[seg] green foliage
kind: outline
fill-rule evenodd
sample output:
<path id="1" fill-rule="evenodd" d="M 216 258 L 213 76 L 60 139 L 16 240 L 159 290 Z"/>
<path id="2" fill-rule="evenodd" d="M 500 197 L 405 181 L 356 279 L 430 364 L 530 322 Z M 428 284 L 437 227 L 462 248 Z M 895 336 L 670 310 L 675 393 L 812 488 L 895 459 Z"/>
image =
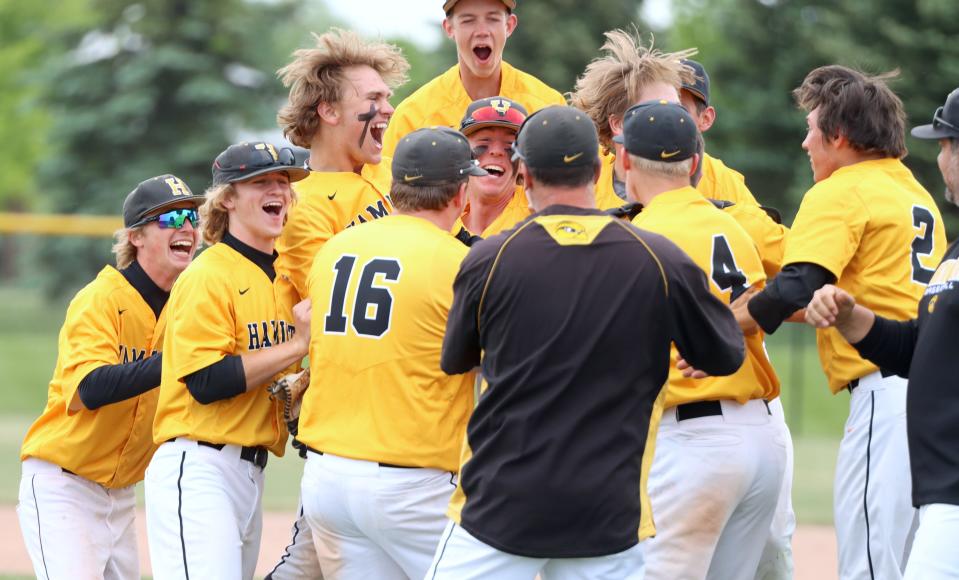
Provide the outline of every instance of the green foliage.
<path id="1" fill-rule="evenodd" d="M 286 93 L 272 73 L 287 60 L 296 36 L 282 37 L 278 31 L 290 31 L 297 13 L 297 4 L 291 0 L 253 3 L 240 0 L 193 2 L 186 0 L 147 0 L 135 5 L 122 0 L 94 0 L 98 18 L 96 28 L 72 30 L 71 51 L 65 53 L 53 70 L 56 81 L 50 88 L 49 105 L 57 112 L 52 130 L 56 137 L 54 154 L 48 156 L 41 173 L 49 208 L 56 212 L 117 214 L 126 194 L 142 179 L 164 173 L 176 173 L 198 192 L 209 186 L 211 160 L 243 130 L 274 129 L 276 107 Z M 110 257 L 104 240 L 57 239 L 45 244 L 41 259 L 52 265 L 50 289 L 59 290 L 74 288 Z"/>
<path id="2" fill-rule="evenodd" d="M 616 28 L 630 28 L 634 23 L 642 29 L 643 25 L 639 21 L 639 11 L 641 3 L 634 0 L 596 0 L 589 2 L 574 0 L 528 0 L 520 3 L 517 8 L 519 24 L 507 43 L 504 59 L 517 67 L 536 76 L 560 92 L 565 93 L 572 90 L 576 77 L 582 73 L 589 61 L 598 56 L 598 49 L 604 43 L 603 33 Z"/>
<path id="3" fill-rule="evenodd" d="M 36 194 L 35 165 L 46 151 L 47 134 L 50 124 L 50 114 L 38 103 L 45 92 L 44 64 L 55 54 L 63 49 L 62 34 L 64 28 L 86 24 L 90 16 L 85 9 L 86 0 L 77 0 L 53 10 L 43 3 L 12 0 L 0 0 L 0 74 L 0 153 L 0 211 L 31 206 Z"/>
<path id="4" fill-rule="evenodd" d="M 781 208 L 790 224 L 803 192 L 813 183 L 807 159 L 800 146 L 805 130 L 804 114 L 796 108 L 790 93 L 813 67 L 836 63 L 875 73 L 899 68 L 902 76 L 890 84 L 905 103 L 910 127 L 927 122 L 948 93 L 959 84 L 959 45 L 954 40 L 959 34 L 954 0 L 852 0 L 845 2 L 815 0 L 675 0 L 675 23 L 668 36 L 672 50 L 696 45 L 712 80 L 712 101 L 718 112 L 716 124 L 707 135 L 707 149 L 746 175 L 750 187 L 761 201 Z M 934 194 L 941 191 L 942 181 L 935 163 L 937 145 L 908 138 L 907 143 L 914 153 L 905 160 L 921 182 Z"/>

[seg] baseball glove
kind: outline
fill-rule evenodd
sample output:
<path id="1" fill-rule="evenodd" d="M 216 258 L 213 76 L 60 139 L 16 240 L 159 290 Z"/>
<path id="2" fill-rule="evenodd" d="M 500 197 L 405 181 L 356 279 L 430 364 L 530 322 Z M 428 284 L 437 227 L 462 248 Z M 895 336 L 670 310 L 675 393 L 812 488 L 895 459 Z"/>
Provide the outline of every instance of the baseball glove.
<path id="1" fill-rule="evenodd" d="M 300 413 L 302 398 L 310 382 L 310 370 L 308 368 L 300 372 L 288 374 L 273 382 L 268 389 L 272 397 L 277 399 L 282 402 L 283 406 L 284 417 L 287 423 L 297 420 Z"/>

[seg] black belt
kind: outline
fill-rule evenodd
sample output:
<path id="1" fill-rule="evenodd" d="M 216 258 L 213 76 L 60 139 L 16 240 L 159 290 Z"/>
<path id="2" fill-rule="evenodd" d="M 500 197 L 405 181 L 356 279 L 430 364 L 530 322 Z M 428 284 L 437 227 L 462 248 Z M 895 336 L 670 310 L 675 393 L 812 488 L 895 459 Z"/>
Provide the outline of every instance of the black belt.
<path id="1" fill-rule="evenodd" d="M 384 467 L 404 469 L 416 469 L 420 467 L 411 466 L 397 465 L 388 463 L 380 462 L 376 462 L 380 467 Z M 318 455 L 325 455 L 325 453 L 308 446 L 305 446 L 308 451 Z"/>
<path id="2" fill-rule="evenodd" d="M 710 416 L 719 416 L 723 415 L 721 401 L 699 401 L 682 404 L 676 406 L 676 411 L 677 421 L 681 421 Z M 767 413 L 771 414 L 768 401 L 763 400 L 767 410 Z"/>
<path id="3" fill-rule="evenodd" d="M 844 388 L 851 393 L 854 389 L 858 387 L 860 382 L 860 378 L 856 378 L 851 380 Z M 879 371 L 882 378 L 887 378 L 895 375 L 897 373 L 880 368 Z"/>
<path id="4" fill-rule="evenodd" d="M 242 447 L 240 457 L 244 460 L 248 461 L 264 470 L 266 466 L 268 458 L 268 450 L 264 447 Z M 222 450 L 226 444 L 219 444 L 203 441 L 196 441 L 196 444 L 218 450 Z"/>

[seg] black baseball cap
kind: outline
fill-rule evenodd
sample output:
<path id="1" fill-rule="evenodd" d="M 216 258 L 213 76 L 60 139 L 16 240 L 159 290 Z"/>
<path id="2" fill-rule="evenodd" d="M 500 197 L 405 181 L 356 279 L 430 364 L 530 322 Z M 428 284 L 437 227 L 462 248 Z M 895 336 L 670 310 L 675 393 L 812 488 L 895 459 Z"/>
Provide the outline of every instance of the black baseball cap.
<path id="1" fill-rule="evenodd" d="M 126 228 L 134 227 L 143 223 L 143 219 L 158 211 L 183 202 L 191 202 L 198 207 L 204 200 L 203 195 L 195 195 L 185 182 L 171 174 L 165 174 L 142 181 L 127 195 L 123 205 L 123 221 Z"/>
<path id="2" fill-rule="evenodd" d="M 948 95 L 944 105 L 935 110 L 932 123 L 915 127 L 911 131 L 912 136 L 922 139 L 928 139 L 959 138 L 959 87 Z"/>
<path id="3" fill-rule="evenodd" d="M 690 115 L 681 104 L 661 100 L 643 102 L 628 109 L 624 116 L 623 133 L 612 140 L 624 145 L 628 153 L 650 160 L 669 162 L 679 162 L 690 158 L 698 152 L 698 128 Z"/>
<path id="4" fill-rule="evenodd" d="M 694 73 L 694 81 L 692 84 L 683 82 L 681 88 L 690 92 L 697 98 L 705 104 L 709 106 L 710 81 L 709 77 L 702 64 L 692 59 L 682 59 L 681 63 L 686 66 L 691 68 Z"/>
<path id="5" fill-rule="evenodd" d="M 518 103 L 502 96 L 496 96 L 473 101 L 468 107 L 466 113 L 460 124 L 460 132 L 467 136 L 480 129 L 490 127 L 505 127 L 518 132 L 521 126 L 528 116 L 526 109 Z"/>
<path id="6" fill-rule="evenodd" d="M 555 168 L 591 165 L 597 162 L 599 147 L 597 131 L 590 118 L 582 111 L 573 107 L 556 105 L 544 108 L 529 116 L 521 128 L 514 146 L 515 150 L 513 159 L 522 159 L 530 168 Z"/>
<path id="7" fill-rule="evenodd" d="M 293 150 L 289 148 L 276 149 L 272 144 L 264 142 L 242 142 L 231 145 L 217 156 L 213 164 L 213 184 L 218 185 L 246 180 L 259 175 L 280 171 L 285 171 L 288 175 L 291 182 L 302 180 L 309 175 L 309 170 L 298 164 Z"/>
<path id="8" fill-rule="evenodd" d="M 455 5 L 460 0 L 444 0 L 443 9 L 446 14 L 449 14 Z M 501 0 L 502 2 L 507 8 L 510 11 L 514 10 L 516 6 L 515 0 Z"/>
<path id="9" fill-rule="evenodd" d="M 392 160 L 392 175 L 394 182 L 415 186 L 434 185 L 460 181 L 467 176 L 487 176 L 487 172 L 481 168 L 473 158 L 469 143 L 464 135 L 457 131 L 447 127 L 434 127 L 415 130 L 402 138 L 397 145 Z"/>

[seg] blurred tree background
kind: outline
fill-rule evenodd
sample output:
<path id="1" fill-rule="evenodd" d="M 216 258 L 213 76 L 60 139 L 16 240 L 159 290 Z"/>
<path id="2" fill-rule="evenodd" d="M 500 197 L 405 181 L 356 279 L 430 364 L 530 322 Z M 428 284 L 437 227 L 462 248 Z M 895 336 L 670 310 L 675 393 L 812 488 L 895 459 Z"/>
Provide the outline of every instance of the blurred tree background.
<path id="1" fill-rule="evenodd" d="M 53 9 L 43 3 L 0 0 L 0 211 L 117 214 L 122 197 L 141 179 L 164 172 L 176 172 L 198 191 L 209 185 L 209 161 L 231 141 L 254 135 L 279 140 L 274 115 L 286 93 L 274 74 L 295 48 L 313 44 L 308 33 L 350 24 L 337 19 L 328 3 L 287 0 L 139 0 L 60 0 Z M 713 79 L 713 102 L 720 115 L 707 137 L 709 151 L 743 173 L 758 198 L 781 209 L 790 224 L 801 196 L 811 183 L 811 172 L 800 146 L 806 128 L 802 113 L 795 108 L 790 93 L 813 66 L 836 62 L 878 72 L 898 68 L 902 75 L 891 84 L 905 102 L 910 125 L 925 123 L 950 90 L 959 84 L 959 29 L 954 0 L 700 0 L 649 1 L 651 6 L 671 6 L 649 20 L 669 25 L 645 24 L 642 0 L 522 0 L 518 9 L 520 24 L 507 46 L 506 59 L 565 93 L 603 42 L 602 31 L 620 27 L 655 33 L 656 45 L 668 51 L 694 46 Z M 107 240 L 0 236 L 1 281 L 69 296 L 110 258 Z M 394 103 L 456 61 L 452 42 L 444 37 L 438 45 L 397 38 L 412 64 L 411 82 L 398 91 Z M 943 186 L 935 163 L 936 145 L 908 138 L 911 154 L 905 161 L 938 200 Z M 391 18 L 382 13 L 361 15 L 368 21 Z M 941 205 L 954 225 L 956 211 Z"/>

